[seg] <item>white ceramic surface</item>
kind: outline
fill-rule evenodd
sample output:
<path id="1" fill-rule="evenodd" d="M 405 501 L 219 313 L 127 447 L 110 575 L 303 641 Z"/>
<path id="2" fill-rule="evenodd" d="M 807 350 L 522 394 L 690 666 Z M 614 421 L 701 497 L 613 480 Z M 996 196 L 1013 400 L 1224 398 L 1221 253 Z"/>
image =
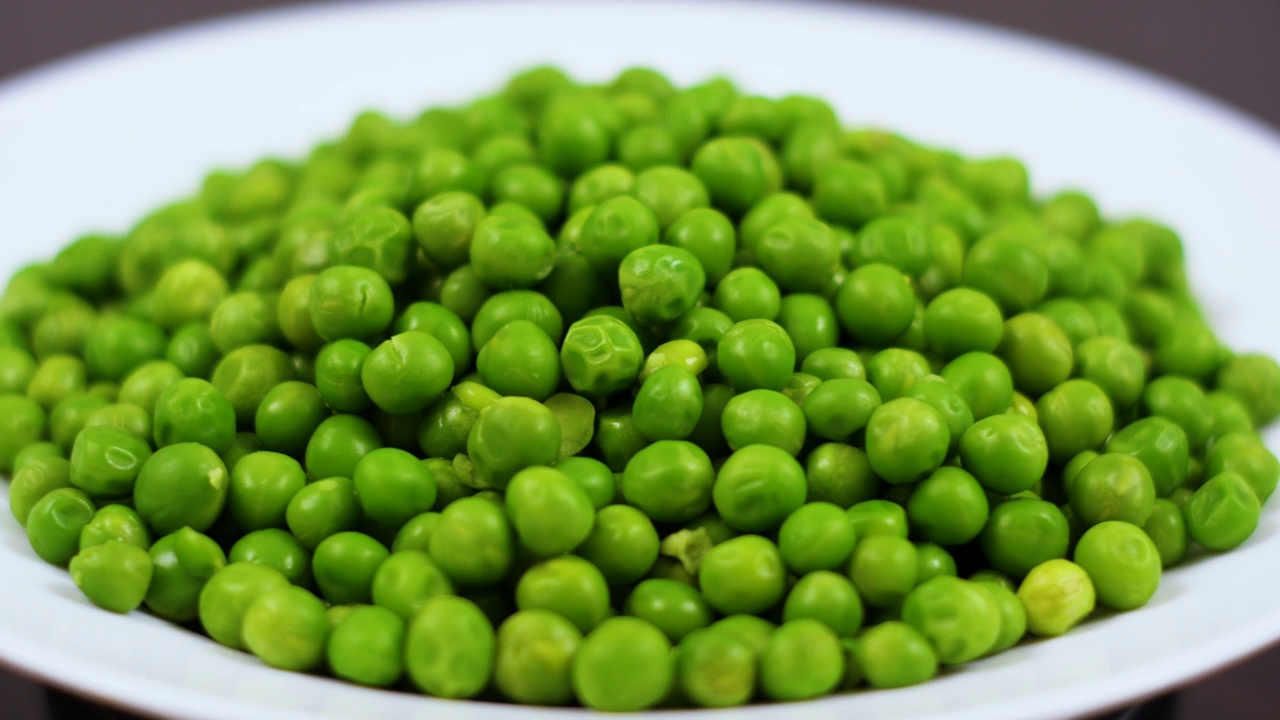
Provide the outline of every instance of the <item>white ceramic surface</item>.
<path id="1" fill-rule="evenodd" d="M 202 173 L 215 165 L 240 165 L 268 153 L 292 155 L 337 132 L 363 106 L 407 114 L 427 104 L 466 99 L 500 84 L 511 71 L 538 61 L 557 61 L 581 78 L 602 79 L 630 64 L 650 64 L 687 83 L 722 71 L 756 93 L 811 92 L 831 99 L 849 124 L 876 124 L 970 153 L 1011 153 L 1026 160 L 1041 192 L 1078 184 L 1095 194 L 1108 214 L 1151 213 L 1182 231 L 1197 288 L 1226 340 L 1236 347 L 1280 353 L 1272 310 L 1280 301 L 1275 275 L 1280 221 L 1280 141 L 1272 130 L 1196 93 L 1142 72 L 1074 50 L 982 27 L 915 13 L 834 4 L 698 3 L 477 3 L 329 5 L 255 14 L 154 35 L 71 58 L 0 84 L 0 274 L 6 276 L 23 261 L 48 256 L 77 233 L 92 229 L 122 231 L 145 210 L 198 186 Z M 1280 638 L 1279 510 L 1273 501 L 1254 537 L 1237 552 L 1196 562 L 1168 574 L 1152 603 L 1140 611 L 1096 620 L 1059 640 L 1031 643 L 914 688 L 831 698 L 805 706 L 751 707 L 719 715 L 738 718 L 934 718 L 986 720 L 1065 717 L 1118 705 L 1184 682 Z M 198 719 L 291 718 L 426 719 L 567 717 L 581 712 L 443 702 L 266 669 L 250 658 L 141 614 L 119 617 L 90 607 L 64 573 L 36 559 L 6 507 L 0 507 L 0 661 L 31 675 L 149 714 Z"/>

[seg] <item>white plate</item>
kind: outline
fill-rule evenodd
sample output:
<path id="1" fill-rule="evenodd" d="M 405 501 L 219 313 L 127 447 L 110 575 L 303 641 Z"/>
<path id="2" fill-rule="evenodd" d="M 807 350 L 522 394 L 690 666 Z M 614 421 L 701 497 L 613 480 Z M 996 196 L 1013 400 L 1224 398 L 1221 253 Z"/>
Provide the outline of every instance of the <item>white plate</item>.
<path id="1" fill-rule="evenodd" d="M 1271 130 L 1207 98 L 1144 73 L 1068 48 L 934 16 L 868 7 L 753 3 L 571 4 L 541 2 L 330 5 L 255 14 L 143 38 L 48 66 L 0 86 L 0 271 L 6 276 L 23 261 L 48 256 L 77 233 L 92 229 L 123 230 L 146 209 L 195 188 L 203 172 L 218 164 L 244 164 L 264 154 L 300 154 L 315 141 L 336 134 L 365 105 L 405 114 L 433 102 L 460 101 L 497 86 L 514 70 L 537 61 L 556 61 L 584 79 L 602 79 L 631 63 L 651 64 L 686 83 L 723 71 L 753 92 L 778 95 L 801 90 L 830 98 L 850 124 L 877 124 L 970 153 L 1009 152 L 1026 160 L 1041 192 L 1076 184 L 1092 191 L 1109 214 L 1150 212 L 1183 232 L 1196 286 L 1227 342 L 1280 355 L 1280 338 L 1271 319 L 1280 297 L 1274 278 L 1280 225 L 1280 142 Z M 732 712 L 739 717 L 1012 719 L 1065 717 L 1119 705 L 1182 683 L 1280 638 L 1280 575 L 1271 571 L 1280 552 L 1280 511 L 1273 502 L 1255 536 L 1240 550 L 1171 571 L 1149 607 L 1093 622 L 1059 640 L 1031 643 L 915 688 L 831 698 L 805 706 L 762 706 Z M 0 507 L 0 660 L 24 672 L 121 706 L 182 718 L 552 718 L 573 712 L 444 702 L 265 669 L 253 659 L 141 614 L 119 617 L 90 607 L 63 572 L 37 561 L 6 507 Z"/>

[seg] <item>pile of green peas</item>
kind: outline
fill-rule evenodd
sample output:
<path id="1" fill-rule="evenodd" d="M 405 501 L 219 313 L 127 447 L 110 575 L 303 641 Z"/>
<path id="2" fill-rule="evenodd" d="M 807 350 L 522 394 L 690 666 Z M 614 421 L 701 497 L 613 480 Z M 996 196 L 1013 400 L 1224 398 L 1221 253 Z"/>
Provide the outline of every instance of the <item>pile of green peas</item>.
<path id="1" fill-rule="evenodd" d="M 631 67 L 603 85 L 578 84 L 552 66 L 518 73 L 498 94 L 398 121 L 372 111 L 301 160 L 265 159 L 244 170 L 211 172 L 195 194 L 154 211 L 124 235 L 90 234 L 15 274 L 0 300 L 0 471 L 10 475 L 9 505 L 39 558 L 64 567 L 91 602 L 121 614 L 141 609 L 284 668 L 435 696 L 616 710 L 802 700 L 855 689 L 909 686 L 1037 636 L 1062 635 L 1100 608 L 1137 609 L 1156 593 L 1162 572 L 1194 552 L 1231 550 L 1251 536 L 1280 469 L 1257 432 L 1280 414 L 1280 366 L 1265 356 L 1230 351 L 1216 338 L 1188 289 L 1179 235 L 1150 219 L 1107 220 L 1081 191 L 1033 198 L 1025 166 L 1008 157 L 970 159 L 875 129 L 843 129 L 830 105 L 815 97 L 746 95 L 722 77 L 681 90 L 656 71 Z"/>

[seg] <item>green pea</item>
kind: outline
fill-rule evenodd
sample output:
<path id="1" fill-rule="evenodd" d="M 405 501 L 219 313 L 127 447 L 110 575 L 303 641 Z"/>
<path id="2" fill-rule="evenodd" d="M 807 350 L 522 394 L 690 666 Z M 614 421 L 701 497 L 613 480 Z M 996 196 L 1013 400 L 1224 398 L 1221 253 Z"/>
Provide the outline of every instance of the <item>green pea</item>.
<path id="1" fill-rule="evenodd" d="M 887 204 L 887 196 L 884 184 L 879 174 L 869 166 L 852 160 L 837 160 L 828 164 L 815 174 L 813 186 L 813 202 L 815 211 L 824 220 L 856 228 L 884 211 Z"/>
<path id="2" fill-rule="evenodd" d="M 924 328 L 926 342 L 932 350 L 945 358 L 955 358 L 969 352 L 993 353 L 999 345 L 1004 331 L 1004 324 L 1000 309 L 988 295 L 968 288 L 955 288 L 942 293 L 930 301 L 925 311 Z"/>
<path id="3" fill-rule="evenodd" d="M 938 659 L 928 640 L 910 625 L 897 621 L 888 621 L 869 629 L 855 646 L 854 656 L 867 681 L 872 687 L 880 689 L 902 687 L 918 684 L 931 678 L 937 673 Z"/>
<path id="4" fill-rule="evenodd" d="M 511 527 L 502 507 L 479 496 L 455 500 L 442 511 L 440 520 L 429 541 L 429 553 L 454 583 L 461 586 L 490 587 L 506 576 L 514 561 L 514 545 Z"/>
<path id="5" fill-rule="evenodd" d="M 773 700 L 792 701 L 819 697 L 832 691 L 844 677 L 844 654 L 837 635 L 824 624 L 814 619 L 801 618 L 785 622 L 771 636 L 760 658 L 760 681 L 764 694 Z"/>
<path id="6" fill-rule="evenodd" d="M 1006 314 L 1021 312 L 1037 304 L 1045 295 L 1049 282 L 1049 271 L 1044 261 L 1027 241 L 1004 234 L 993 234 L 982 238 L 971 247 L 965 259 L 963 280 L 964 285 L 987 294 L 999 304 Z"/>
<path id="7" fill-rule="evenodd" d="M 1034 634 L 1044 636 L 1056 636 L 1065 633 L 1090 614 L 1095 607 L 1096 595 L 1094 586 L 1087 572 L 1079 566 L 1065 559 L 1053 559 L 1040 564 L 1031 570 L 1018 588 L 1017 595 L 1026 610 L 1027 629 Z"/>
<path id="8" fill-rule="evenodd" d="M 662 240 L 665 244 L 686 250 L 694 256 L 705 271 L 706 279 L 712 284 L 718 284 L 730 272 L 736 247 L 736 238 L 734 226 L 724 214 L 717 210 L 705 207 L 693 207 L 666 221 Z"/>
<path id="9" fill-rule="evenodd" d="M 1265 502 L 1274 491 L 1280 476 L 1280 464 L 1257 436 L 1251 433 L 1229 433 L 1220 437 L 1213 445 L 1206 459 L 1205 471 L 1210 477 L 1228 471 L 1237 472 L 1244 478 L 1261 502 Z"/>
<path id="10" fill-rule="evenodd" d="M 852 638 L 863 624 L 864 612 L 862 603 L 851 581 L 844 575 L 826 570 L 817 570 L 804 575 L 797 581 L 788 594 L 783 611 L 784 622 L 806 618 L 821 622 L 842 638 Z"/>
<path id="11" fill-rule="evenodd" d="M 495 664 L 493 681 L 498 690 L 507 698 L 516 702 L 538 705 L 565 705 L 573 698 L 572 673 L 573 659 L 579 651 L 583 640 L 581 632 L 561 616 L 547 610 L 534 609 L 519 611 L 506 619 L 497 631 Z"/>
<path id="12" fill-rule="evenodd" d="M 750 699 L 755 689 L 757 656 L 746 642 L 729 633 L 712 629 L 692 632 L 681 641 L 676 655 L 678 680 L 681 689 L 690 700 L 701 707 L 729 707 L 744 704 Z"/>
<path id="13" fill-rule="evenodd" d="M 460 597 L 440 596 L 428 601 L 409 624 L 405 644 L 405 666 L 413 683 L 428 694 L 441 698 L 460 699 L 477 696 L 488 684 L 493 674 L 496 645 L 495 633 L 489 621 L 473 602 Z"/>
<path id="14" fill-rule="evenodd" d="M 61 488 L 71 488 L 70 475 L 70 464 L 68 460 L 57 455 L 29 458 L 17 466 L 10 482 L 8 494 L 9 507 L 15 518 L 25 528 L 30 512 L 41 499 L 52 491 Z"/>
<path id="15" fill-rule="evenodd" d="M 1016 387 L 1031 396 L 1037 396 L 1051 389 L 1069 377 L 1074 361 L 1071 342 L 1058 326 L 1045 316 L 1034 313 L 1022 313 L 1007 320 L 998 352 L 1008 366 Z"/>
<path id="16" fill-rule="evenodd" d="M 1130 610 L 1144 605 L 1154 594 L 1159 584 L 1162 565 L 1160 555 L 1155 544 L 1142 528 L 1125 522 L 1107 521 L 1089 528 L 1081 537 L 1074 551 L 1073 559 L 1088 575 L 1095 589 L 1097 601 L 1103 605 L 1119 610 Z"/>
<path id="17" fill-rule="evenodd" d="M 1186 554 L 1188 543 L 1188 532 L 1181 508 L 1169 499 L 1158 498 L 1153 505 L 1152 513 L 1142 528 L 1155 545 L 1163 568 L 1171 567 L 1181 561 Z"/>
<path id="18" fill-rule="evenodd" d="M 353 415 L 334 415 L 321 423 L 309 440 L 305 454 L 305 465 L 309 477 L 315 480 L 333 477 L 352 477 L 356 466 L 364 456 L 383 446 L 380 435 L 373 425 L 361 417 Z"/>
<path id="19" fill-rule="evenodd" d="M 223 358 L 216 367 L 211 379 L 212 384 L 231 404 L 235 411 L 237 422 L 247 425 L 253 421 L 260 404 L 269 391 L 280 383 L 295 379 L 297 373 L 289 356 L 274 347 L 263 345 L 253 345 L 234 350 Z"/>
<path id="20" fill-rule="evenodd" d="M 754 139 L 735 137 L 720 137 L 708 141 L 697 150 L 691 161 L 691 169 L 706 188 L 714 205 L 733 215 L 741 215 L 761 198 L 780 189 L 781 172 L 776 159 L 766 145 Z"/>
<path id="21" fill-rule="evenodd" d="M 812 449 L 806 458 L 807 502 L 822 501 L 846 508 L 876 495 L 882 483 L 871 469 L 865 453 L 862 449 L 842 443 L 825 443 Z"/>
<path id="22" fill-rule="evenodd" d="M 312 560 L 312 567 L 318 589 L 326 600 L 333 604 L 368 603 L 372 600 L 372 585 L 379 566 L 391 554 L 382 544 L 370 536 L 357 532 L 348 531 L 334 534 L 324 539 L 316 546 Z"/>
<path id="23" fill-rule="evenodd" d="M 662 632 L 646 621 L 628 617 L 618 617 L 605 621 L 583 641 L 572 665 L 572 684 L 578 700 L 591 709 L 616 712 L 641 710 L 653 706 L 665 697 L 674 680 L 675 669 L 670 644 Z"/>
<path id="24" fill-rule="evenodd" d="M 151 455 L 142 466 L 133 488 L 134 505 L 139 514 L 156 533 L 163 535 L 187 526 L 201 532 L 212 526 L 222 511 L 228 492 L 229 474 L 221 458 L 207 447 L 193 443 L 181 443 L 162 448 Z"/>
<path id="25" fill-rule="evenodd" d="M 516 473 L 508 487 L 506 495 L 506 507 L 514 529 L 521 542 L 538 556 L 547 557 L 570 551 L 579 546 L 590 535 L 595 519 L 595 511 L 585 490 L 564 473 L 548 467 L 531 467 Z"/>
<path id="26" fill-rule="evenodd" d="M 314 280 L 311 291 L 310 310 L 312 323 L 319 336 L 330 342 L 347 338 L 363 340 L 378 336 L 391 324 L 393 310 L 393 301 L 390 287 L 382 275 L 370 269 L 351 266 L 337 266 L 322 271 Z"/>
<path id="27" fill-rule="evenodd" d="M 221 644 L 234 649 L 244 649 L 243 630 L 247 611 L 258 598 L 272 591 L 290 588 L 288 581 L 280 572 L 266 566 L 250 563 L 233 563 L 213 572 L 199 593 L 198 611 L 201 624 L 210 637 Z"/>
<path id="28" fill-rule="evenodd" d="M 146 550 L 128 543 L 110 542 L 87 547 L 70 560 L 69 569 L 73 581 L 95 605 L 117 613 L 128 613 L 142 605 L 152 574 L 152 561 Z"/>
<path id="29" fill-rule="evenodd" d="M 768 531 L 778 528 L 790 514 L 805 502 L 806 488 L 804 470 L 792 454 L 771 445 L 749 445 L 734 452 L 722 465 L 716 477 L 711 495 L 716 508 L 727 524 L 736 529 L 749 532 Z"/>
<path id="30" fill-rule="evenodd" d="M 836 313 L 843 328 L 861 343 L 883 347 L 906 330 L 911 323 L 916 310 L 917 301 L 906 278 L 895 268 L 879 263 L 872 263 L 857 268 L 851 272 L 840 287 L 835 302 Z"/>
<path id="31" fill-rule="evenodd" d="M 1183 483 L 1189 472 L 1189 451 L 1186 436 L 1181 427 L 1169 420 L 1159 417 L 1151 417 L 1138 420 L 1118 430 L 1107 442 L 1106 448 L 1107 452 L 1131 455 L 1141 461 L 1150 474 L 1157 496 L 1166 496 Z"/>
<path id="32" fill-rule="evenodd" d="M 324 659 L 330 628 L 324 604 L 309 591 L 298 587 L 275 588 L 262 593 L 249 605 L 244 614 L 242 634 L 245 647 L 272 667 L 297 671 L 309 670 L 319 666 Z"/>
<path id="33" fill-rule="evenodd" d="M 863 533 L 856 545 L 848 567 L 848 574 L 863 601 L 874 607 L 887 607 L 901 601 L 916 584 L 918 575 L 918 554 L 915 546 L 902 537 L 894 535 L 868 535 Z"/>
<path id="34" fill-rule="evenodd" d="M 354 608 L 330 630 L 325 652 L 326 659 L 335 676 L 354 683 L 374 687 L 387 687 L 393 685 L 403 673 L 404 659 L 405 622 L 391 611 L 378 606 L 363 606 Z"/>
<path id="35" fill-rule="evenodd" d="M 426 552 L 415 550 L 398 550 L 380 564 L 374 576 L 371 588 L 371 598 L 376 605 L 389 609 L 406 622 L 410 622 L 415 614 L 434 597 L 453 594 L 453 584 Z"/>
<path id="36" fill-rule="evenodd" d="M 1117 412 L 1122 412 L 1134 406 L 1140 397 L 1146 378 L 1145 364 L 1141 355 L 1135 347 L 1119 338 L 1111 337 L 1095 337 L 1080 343 L 1075 350 L 1078 369 L 1080 376 L 1095 383 L 1106 392 Z"/>
<path id="37" fill-rule="evenodd" d="M 794 346 L 785 330 L 771 321 L 760 319 L 743 320 L 730 327 L 717 344 L 717 366 L 721 374 L 734 389 L 740 392 L 755 389 L 781 390 L 786 384 L 794 369 L 796 360 Z"/>
<path id="38" fill-rule="evenodd" d="M 1245 479 L 1238 472 L 1226 471 L 1213 476 L 1197 489 L 1183 507 L 1183 514 L 1188 536 L 1199 545 L 1213 551 L 1231 550 L 1241 544 L 1256 530 L 1260 513 L 1260 503 Z"/>
<path id="39" fill-rule="evenodd" d="M 946 546 L 963 544 L 977 537 L 988 522 L 989 504 L 982 485 L 969 473 L 959 468 L 941 467 L 915 487 L 907 504 L 907 512 L 911 526 L 926 540 Z"/>
<path id="40" fill-rule="evenodd" d="M 61 487 L 49 491 L 32 506 L 26 518 L 27 536 L 32 548 L 41 559 L 56 565 L 66 565 L 79 550 L 79 541 L 83 528 L 89 525 L 95 513 L 95 509 L 90 497 L 75 488 Z"/>
<path id="41" fill-rule="evenodd" d="M 360 509 L 352 481 L 344 477 L 333 477 L 316 481 L 298 490 L 289 501 L 285 511 L 286 522 L 290 531 L 304 547 L 313 551 L 325 538 L 338 533 L 355 529 L 359 518 Z"/>
<path id="42" fill-rule="evenodd" d="M 1132 455 L 1108 452 L 1094 459 L 1084 466 L 1071 484 L 1068 494 L 1074 516 L 1087 527 L 1108 520 L 1121 520 L 1141 527 L 1149 517 L 1155 497 L 1155 487 L 1150 473 L 1140 460 Z"/>
<path id="43" fill-rule="evenodd" d="M 576 392 L 591 396 L 602 396 L 611 394 L 631 385 L 640 371 L 644 357 L 644 352 L 636 335 L 625 323 L 610 316 L 600 315 L 577 321 L 570 327 L 561 347 L 561 361 L 565 377 Z"/>
<path id="44" fill-rule="evenodd" d="M 786 569 L 778 548 L 769 539 L 756 535 L 742 535 L 716 545 L 704 556 L 698 577 L 703 596 L 711 607 L 724 614 L 744 613 L 757 614 L 771 609 L 781 601 L 785 592 Z"/>
<path id="45" fill-rule="evenodd" d="M 689 634 L 710 625 L 713 616 L 705 601 L 696 589 L 689 585 L 675 580 L 659 579 L 650 579 L 637 584 L 628 597 L 624 605 L 624 612 L 628 615 L 638 617 L 651 623 L 662 631 L 672 643 L 678 643 Z"/>
<path id="46" fill-rule="evenodd" d="M 149 551 L 152 563 L 151 581 L 146 592 L 145 603 L 152 612 L 161 617 L 176 622 L 187 622 L 197 618 L 199 596 L 207 580 L 226 564 L 226 557 L 221 548 L 211 539 L 189 528 L 158 538 Z"/>
<path id="47" fill-rule="evenodd" d="M 900 484 L 917 480 L 936 469 L 946 457 L 950 438 L 945 419 L 931 405 L 911 398 L 898 398 L 878 406 L 872 413 L 866 427 L 867 457 L 877 476 L 892 484 Z"/>
<path id="48" fill-rule="evenodd" d="M 1063 511 L 1051 503 L 1031 498 L 1023 497 L 1003 502 L 991 508 L 989 520 L 979 536 L 980 544 L 984 555 L 993 568 L 1012 577 L 1023 577 L 1033 568 L 1046 561 L 1066 557 L 1070 539 L 1069 525 Z"/>
<path id="49" fill-rule="evenodd" d="M 233 563 L 246 562 L 262 565 L 277 570 L 293 585 L 310 588 L 312 579 L 310 554 L 293 535 L 275 527 L 248 532 L 233 544 L 226 558 Z"/>
<path id="50" fill-rule="evenodd" d="M 902 606 L 902 619 L 929 640 L 942 664 L 961 664 L 982 656 L 988 652 L 998 640 L 1001 626 L 1000 612 L 992 596 L 975 583 L 953 577 L 941 576 L 924 582 L 908 594 Z"/>
<path id="51" fill-rule="evenodd" d="M 255 414 L 254 429 L 263 447 L 268 450 L 298 457 L 303 457 L 308 441 L 318 427 L 329 415 L 329 410 L 316 386 L 304 382 L 290 381 L 275 386 L 264 398 Z"/>
<path id="52" fill-rule="evenodd" d="M 385 412 L 398 415 L 413 414 L 424 410 L 449 387 L 455 373 L 452 358 L 445 346 L 428 333 L 416 331 L 409 331 L 394 336 L 375 348 L 363 362 L 360 372 L 361 382 L 370 399 Z"/>
<path id="53" fill-rule="evenodd" d="M 1164 376 L 1151 381 L 1143 391 L 1140 406 L 1149 415 L 1164 417 L 1178 424 L 1185 432 L 1189 448 L 1194 451 L 1200 451 L 1209 440 L 1213 420 L 1204 392 L 1194 381 L 1174 376 Z"/>
<path id="54" fill-rule="evenodd" d="M 515 599 L 519 610 L 540 609 L 553 611 L 572 622 L 582 633 L 590 632 L 610 615 L 608 587 L 603 575 L 594 565 L 578 556 L 565 555 L 538 563 L 527 570 L 516 585 Z"/>
<path id="55" fill-rule="evenodd" d="M 1217 388 L 1232 394 L 1246 406 L 1256 426 L 1260 427 L 1269 423 L 1280 414 L 1280 367 L 1270 358 L 1260 354 L 1244 353 L 1233 357 L 1222 365 L 1217 375 Z"/>
<path id="56" fill-rule="evenodd" d="M 636 453 L 627 464 L 622 478 L 621 491 L 629 504 L 634 505 L 658 522 L 684 522 L 701 514 L 710 504 L 715 476 L 710 459 L 702 449 L 691 443 L 672 440 L 663 440 L 654 443 Z"/>

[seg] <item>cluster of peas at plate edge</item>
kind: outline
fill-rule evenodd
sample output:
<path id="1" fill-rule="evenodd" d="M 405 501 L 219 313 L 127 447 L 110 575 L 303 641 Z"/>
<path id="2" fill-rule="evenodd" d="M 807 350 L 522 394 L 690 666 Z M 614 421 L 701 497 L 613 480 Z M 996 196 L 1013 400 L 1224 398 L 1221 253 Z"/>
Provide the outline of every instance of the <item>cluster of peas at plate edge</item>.
<path id="1" fill-rule="evenodd" d="M 1233 353 L 1218 342 L 1188 291 L 1179 236 L 1151 220 L 1104 221 L 1091 198 L 1073 191 L 1035 200 L 1023 165 L 1009 158 L 969 159 L 876 130 L 845 130 L 821 99 L 743 95 L 723 78 L 680 90 L 655 71 L 633 67 L 605 85 L 577 85 L 553 67 L 518 73 L 500 93 L 400 122 L 370 111 L 299 162 L 267 158 L 242 171 L 210 173 L 197 194 L 152 212 L 124 236 L 88 235 L 14 276 L 0 303 L 0 470 L 11 472 L 10 505 L 41 559 L 65 566 L 89 600 L 116 613 L 145 609 L 282 668 L 437 695 L 618 710 L 800 700 L 854 688 L 907 686 L 1035 636 L 1061 635 L 1101 608 L 1137 609 L 1192 547 L 1228 551 L 1250 536 L 1280 471 L 1256 430 L 1280 414 L 1280 367 L 1263 355 Z"/>

